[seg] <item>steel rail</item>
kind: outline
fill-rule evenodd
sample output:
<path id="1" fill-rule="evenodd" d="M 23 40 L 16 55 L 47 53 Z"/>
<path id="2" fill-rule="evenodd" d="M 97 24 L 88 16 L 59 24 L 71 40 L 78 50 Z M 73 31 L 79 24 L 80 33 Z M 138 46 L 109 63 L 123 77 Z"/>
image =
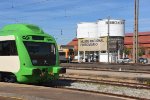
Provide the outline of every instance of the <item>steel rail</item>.
<path id="1" fill-rule="evenodd" d="M 73 67 L 67 67 L 67 69 L 78 70 L 86 70 L 99 71 L 103 71 L 116 72 L 122 72 L 135 73 L 139 73 L 150 74 L 150 71 L 144 71 L 132 70 L 118 69 L 113 70 L 115 69 L 101 69 L 96 67 L 94 68 L 91 67 L 90 69 L 89 67 L 87 68 Z"/>
<path id="2" fill-rule="evenodd" d="M 141 89 L 150 89 L 150 85 L 144 84 L 135 83 L 125 82 L 112 81 L 104 80 L 90 79 L 84 78 L 70 77 L 61 77 L 60 79 L 68 80 L 75 81 L 83 82 L 94 83 L 104 84 L 108 85 L 121 86 L 133 88 L 135 88 L 138 89 L 136 88 Z"/>
<path id="3" fill-rule="evenodd" d="M 121 97 L 122 98 L 129 99 L 142 100 L 150 100 L 146 98 L 140 98 L 142 97 L 138 98 L 140 97 L 131 96 L 120 94 L 111 93 L 105 92 L 96 91 L 92 90 L 88 90 L 75 88 L 66 87 L 62 85 L 58 84 L 61 86 L 55 86 L 55 88 L 59 88 L 72 90 L 75 91 L 73 90 L 78 91 L 87 92 L 91 93 L 95 93 L 107 95 L 119 97 L 120 98 Z M 67 81 L 79 81 L 80 80 L 75 79 L 70 79 Z M 87 81 L 81 80 L 80 81 L 81 82 L 89 82 L 91 81 Z M 105 83 L 106 85 L 109 83 Z M 114 85 L 116 84 L 112 84 L 110 85 Z M 66 78 L 65 82 L 67 80 Z M 95 83 L 97 82 L 92 82 Z M 103 84 L 104 84 L 104 83 L 103 82 Z"/>

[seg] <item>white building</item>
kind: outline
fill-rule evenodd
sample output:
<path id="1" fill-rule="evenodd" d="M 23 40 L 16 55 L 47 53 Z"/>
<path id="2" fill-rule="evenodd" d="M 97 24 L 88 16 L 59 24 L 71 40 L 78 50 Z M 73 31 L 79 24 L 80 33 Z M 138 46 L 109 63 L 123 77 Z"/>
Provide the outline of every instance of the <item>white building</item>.
<path id="1" fill-rule="evenodd" d="M 108 62 L 108 58 L 109 60 L 109 62 L 115 62 L 114 55 L 122 49 L 124 36 L 125 32 L 125 20 L 103 19 L 101 20 L 96 21 L 98 22 L 84 22 L 77 24 L 77 29 L 78 47 L 78 61 L 95 61 L 104 62 Z M 108 40 L 108 32 L 109 34 L 109 42 L 107 42 Z M 106 44 L 109 44 L 109 48 L 108 50 L 108 45 Z M 109 25 L 108 23 L 109 21 Z M 108 52 L 109 49 L 109 53 Z M 109 54 L 109 56 L 107 55 Z"/>
<path id="2" fill-rule="evenodd" d="M 96 38 L 101 37 L 108 36 L 108 19 L 101 19 L 103 20 L 99 20 L 96 22 L 82 22 L 78 24 L 77 25 L 77 38 Z M 125 29 L 125 20 L 116 20 L 110 19 L 109 22 L 109 35 L 112 36 L 119 36 L 124 37 Z"/>
<path id="3" fill-rule="evenodd" d="M 97 38 L 98 35 L 97 24 L 96 22 L 81 22 L 83 23 L 79 23 L 77 26 L 77 38 Z"/>
<path id="4" fill-rule="evenodd" d="M 109 22 L 109 35 L 112 36 L 119 36 L 124 37 L 125 31 L 125 21 L 123 20 L 116 20 L 110 19 Z M 108 36 L 108 19 L 104 19 L 102 20 L 98 20 L 97 23 L 98 36 L 101 37 Z"/>

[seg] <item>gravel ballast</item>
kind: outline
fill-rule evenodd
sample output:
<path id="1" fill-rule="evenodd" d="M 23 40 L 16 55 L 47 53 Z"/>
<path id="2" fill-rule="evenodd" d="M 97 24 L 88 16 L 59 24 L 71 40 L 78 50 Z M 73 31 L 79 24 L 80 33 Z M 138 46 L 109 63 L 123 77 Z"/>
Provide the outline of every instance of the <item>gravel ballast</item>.
<path id="1" fill-rule="evenodd" d="M 99 84 L 94 83 L 78 82 L 74 82 L 69 85 L 71 86 L 66 86 L 64 87 L 78 89 L 93 91 L 99 92 L 110 93 L 122 95 L 131 96 L 135 97 L 142 98 L 150 99 L 150 90 L 148 89 L 139 89 L 122 86 L 115 86 L 111 85 Z"/>

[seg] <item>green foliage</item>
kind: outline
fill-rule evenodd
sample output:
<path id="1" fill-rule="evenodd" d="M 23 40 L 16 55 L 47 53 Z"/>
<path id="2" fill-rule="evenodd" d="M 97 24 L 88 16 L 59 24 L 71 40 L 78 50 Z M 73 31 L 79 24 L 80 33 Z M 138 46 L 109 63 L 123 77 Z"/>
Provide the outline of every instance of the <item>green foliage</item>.
<path id="1" fill-rule="evenodd" d="M 144 54 L 141 52 L 139 52 L 138 55 L 141 56 Z"/>
<path id="2" fill-rule="evenodd" d="M 125 47 L 124 48 L 124 53 L 127 55 L 129 55 L 131 51 L 129 48 Z"/>
<path id="3" fill-rule="evenodd" d="M 139 47 L 139 54 L 137 55 L 141 56 L 145 54 L 145 48 L 141 47 L 140 49 Z"/>

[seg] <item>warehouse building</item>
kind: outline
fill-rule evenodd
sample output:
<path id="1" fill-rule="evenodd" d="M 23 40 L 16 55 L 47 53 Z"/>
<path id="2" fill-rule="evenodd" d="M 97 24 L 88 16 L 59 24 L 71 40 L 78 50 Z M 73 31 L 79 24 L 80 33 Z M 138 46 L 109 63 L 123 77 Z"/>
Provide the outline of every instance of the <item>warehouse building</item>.
<path id="1" fill-rule="evenodd" d="M 138 53 L 139 57 L 148 58 L 150 59 L 150 32 L 139 32 L 138 35 L 138 39 L 139 43 L 138 41 L 139 51 L 139 55 Z M 133 52 L 133 33 L 128 33 L 125 35 L 124 44 L 125 48 L 127 52 L 126 51 L 126 55 L 130 58 L 133 58 L 133 54 L 132 56 Z"/>

